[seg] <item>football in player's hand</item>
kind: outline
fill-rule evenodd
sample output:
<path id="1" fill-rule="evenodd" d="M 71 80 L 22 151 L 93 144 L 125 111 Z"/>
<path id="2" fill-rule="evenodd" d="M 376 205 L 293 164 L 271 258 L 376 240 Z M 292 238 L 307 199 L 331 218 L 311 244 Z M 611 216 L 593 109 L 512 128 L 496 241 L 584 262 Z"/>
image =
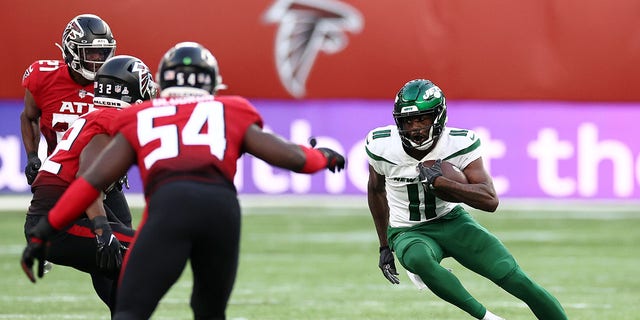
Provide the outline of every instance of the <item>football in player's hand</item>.
<path id="1" fill-rule="evenodd" d="M 468 180 L 462 171 L 449 162 L 445 161 L 441 162 L 442 175 L 446 178 L 459 183 L 467 184 Z M 459 200 L 445 192 L 441 190 L 435 189 L 434 192 L 437 197 L 443 200 L 451 202 L 460 202 Z M 435 160 L 428 160 L 423 162 L 423 166 L 431 167 L 435 162 Z"/>

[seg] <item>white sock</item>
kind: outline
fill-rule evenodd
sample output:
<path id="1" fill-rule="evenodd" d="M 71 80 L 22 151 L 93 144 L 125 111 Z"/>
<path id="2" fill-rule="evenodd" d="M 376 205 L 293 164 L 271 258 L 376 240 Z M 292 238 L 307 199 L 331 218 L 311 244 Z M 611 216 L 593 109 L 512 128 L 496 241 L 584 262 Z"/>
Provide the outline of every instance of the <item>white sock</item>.
<path id="1" fill-rule="evenodd" d="M 506 320 L 492 313 L 488 310 L 487 309 L 485 316 L 480 320 Z"/>

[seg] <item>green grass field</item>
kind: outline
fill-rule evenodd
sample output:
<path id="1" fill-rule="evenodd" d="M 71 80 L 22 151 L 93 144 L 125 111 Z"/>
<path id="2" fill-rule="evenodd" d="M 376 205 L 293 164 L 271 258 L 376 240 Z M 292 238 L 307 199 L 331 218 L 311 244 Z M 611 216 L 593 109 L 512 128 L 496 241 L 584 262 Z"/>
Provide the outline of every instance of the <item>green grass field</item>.
<path id="1" fill-rule="evenodd" d="M 399 265 L 401 284 L 394 287 L 385 280 L 378 269 L 378 246 L 372 221 L 363 198 L 362 205 L 339 207 L 293 207 L 281 200 L 282 206 L 258 207 L 251 206 L 244 209 L 240 269 L 227 312 L 228 319 L 321 319 L 471 319 L 465 313 L 439 299 L 430 292 L 419 291 L 412 285 Z M 566 309 L 570 319 L 606 319 L 627 320 L 640 318 L 640 279 L 637 275 L 640 237 L 640 210 L 610 206 L 587 206 L 583 212 L 575 207 L 566 206 L 553 210 L 518 210 L 501 208 L 495 215 L 471 211 L 476 218 L 505 242 L 526 272 L 556 296 Z M 19 257 L 24 246 L 23 229 L 24 211 L 0 211 L 0 319 L 108 319 L 108 311 L 93 292 L 88 275 L 58 265 L 35 285 L 29 282 L 19 267 Z M 442 262 L 454 271 L 472 294 L 494 312 L 510 320 L 535 319 L 525 305 L 488 281 L 466 270 L 450 258 Z M 164 298 L 152 319 L 192 319 L 188 303 L 191 285 L 189 269 Z"/>

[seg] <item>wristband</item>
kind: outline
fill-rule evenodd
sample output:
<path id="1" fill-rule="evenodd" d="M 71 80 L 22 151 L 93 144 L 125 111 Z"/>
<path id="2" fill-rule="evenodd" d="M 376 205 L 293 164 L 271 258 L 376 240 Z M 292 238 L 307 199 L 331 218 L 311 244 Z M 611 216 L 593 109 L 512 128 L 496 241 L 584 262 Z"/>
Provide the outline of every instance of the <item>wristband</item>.
<path id="1" fill-rule="evenodd" d="M 320 151 L 316 149 L 306 147 L 306 146 L 299 145 L 304 154 L 306 159 L 303 168 L 299 171 L 302 173 L 314 173 L 327 167 L 328 161 L 324 154 Z"/>

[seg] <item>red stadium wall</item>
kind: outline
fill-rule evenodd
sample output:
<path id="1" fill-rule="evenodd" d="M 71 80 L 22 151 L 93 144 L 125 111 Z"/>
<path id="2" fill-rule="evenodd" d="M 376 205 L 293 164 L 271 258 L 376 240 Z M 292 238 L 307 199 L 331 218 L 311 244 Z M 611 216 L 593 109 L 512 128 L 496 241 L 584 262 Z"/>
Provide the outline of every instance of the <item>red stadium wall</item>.
<path id="1" fill-rule="evenodd" d="M 203 43 L 218 57 L 225 82 L 229 85 L 228 93 L 260 98 L 390 98 L 406 80 L 418 77 L 430 78 L 442 87 L 451 99 L 531 99 L 587 101 L 640 101 L 640 2 L 632 0 L 601 1 L 597 0 L 572 1 L 534 0 L 511 1 L 419 0 L 386 1 L 380 0 L 195 0 L 180 1 L 158 0 L 126 0 L 111 2 L 69 0 L 55 1 L 21 1 L 8 2 L 0 15 L 2 49 L 0 53 L 3 75 L 0 79 L 0 98 L 19 98 L 23 96 L 20 80 L 25 68 L 36 59 L 60 59 L 60 52 L 53 44 L 59 41 L 66 22 L 79 13 L 96 13 L 109 23 L 118 42 L 117 53 L 138 56 L 154 70 L 162 54 L 176 42 L 189 40 Z M 275 61 L 276 48 L 290 59 L 288 66 L 278 66 Z M 294 82 L 281 80 L 278 71 L 299 81 L 297 89 L 292 90 Z M 288 36 L 287 31 L 295 31 L 296 36 Z M 297 18 L 308 17 L 305 23 Z"/>

